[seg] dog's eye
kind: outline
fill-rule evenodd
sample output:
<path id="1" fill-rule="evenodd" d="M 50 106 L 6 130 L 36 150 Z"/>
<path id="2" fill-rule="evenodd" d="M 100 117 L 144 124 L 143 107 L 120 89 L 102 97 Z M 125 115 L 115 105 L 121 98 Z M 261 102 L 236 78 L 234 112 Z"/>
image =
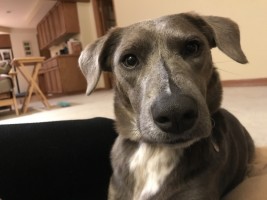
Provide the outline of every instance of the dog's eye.
<path id="1" fill-rule="evenodd" d="M 132 54 L 129 54 L 125 56 L 124 57 L 122 61 L 123 65 L 128 68 L 132 68 L 131 69 L 135 67 L 139 64 L 139 62 L 136 56 Z"/>
<path id="2" fill-rule="evenodd" d="M 186 43 L 184 47 L 183 52 L 182 52 L 184 56 L 193 56 L 198 54 L 200 49 L 200 45 L 199 41 L 195 40 L 191 41 L 190 41 Z"/>

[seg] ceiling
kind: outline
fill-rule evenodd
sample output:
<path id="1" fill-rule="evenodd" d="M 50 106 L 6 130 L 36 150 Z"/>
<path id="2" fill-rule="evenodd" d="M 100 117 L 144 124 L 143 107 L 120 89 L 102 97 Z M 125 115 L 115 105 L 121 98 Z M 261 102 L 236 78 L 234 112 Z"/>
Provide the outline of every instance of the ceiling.
<path id="1" fill-rule="evenodd" d="M 39 22 L 51 8 L 55 5 L 56 1 L 54 0 L 0 0 L 0 31 L 7 30 L 9 30 L 13 28 L 36 28 L 36 27 Z"/>

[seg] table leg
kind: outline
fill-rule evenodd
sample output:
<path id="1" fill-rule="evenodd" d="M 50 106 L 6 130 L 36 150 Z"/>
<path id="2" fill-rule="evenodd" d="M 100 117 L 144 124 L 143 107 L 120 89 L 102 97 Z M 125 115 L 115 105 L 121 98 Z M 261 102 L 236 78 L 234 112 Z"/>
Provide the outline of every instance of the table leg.
<path id="1" fill-rule="evenodd" d="M 28 88 L 27 96 L 26 96 L 23 104 L 22 111 L 24 113 L 26 113 L 28 109 L 28 106 L 30 102 L 32 95 L 33 90 L 33 86 L 31 83 L 30 86 Z"/>
<path id="2" fill-rule="evenodd" d="M 27 75 L 27 70 L 22 63 L 21 65 L 20 63 L 20 67 L 17 68 L 20 72 L 26 81 L 28 82 L 27 95 L 24 99 L 21 110 L 22 110 L 22 113 L 26 113 L 28 108 L 28 105 L 30 101 L 32 92 L 29 91 L 32 91 L 32 85 L 31 85 L 29 80 L 28 77 L 30 75 Z"/>
<path id="3" fill-rule="evenodd" d="M 40 89 L 37 83 L 36 83 L 39 70 L 41 66 L 41 63 L 37 63 L 34 67 L 33 72 L 31 75 L 28 70 L 23 64 L 24 63 L 20 63 L 20 67 L 18 68 L 22 74 L 29 84 L 28 90 L 27 94 L 28 94 L 24 101 L 22 108 L 23 113 L 26 113 L 32 96 L 33 90 L 37 91 L 36 92 L 36 95 L 40 96 L 43 104 L 44 104 L 49 110 L 50 106 L 45 96 Z"/>
<path id="4" fill-rule="evenodd" d="M 36 94 L 39 95 L 44 105 L 48 108 L 50 108 L 50 106 L 47 100 L 47 99 L 39 87 L 37 83 L 38 72 L 39 72 L 41 65 L 41 63 L 37 63 L 37 64 L 34 70 L 33 75 L 31 78 L 31 82 L 34 86 L 34 89 L 37 91 Z"/>

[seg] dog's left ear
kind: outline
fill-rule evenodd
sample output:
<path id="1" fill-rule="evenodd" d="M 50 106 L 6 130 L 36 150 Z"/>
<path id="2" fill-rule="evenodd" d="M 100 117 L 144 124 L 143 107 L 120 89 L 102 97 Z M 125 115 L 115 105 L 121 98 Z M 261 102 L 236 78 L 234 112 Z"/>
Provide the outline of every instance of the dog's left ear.
<path id="1" fill-rule="evenodd" d="M 114 28 L 105 35 L 93 43 L 87 46 L 82 52 L 79 58 L 79 66 L 87 81 L 87 87 L 86 94 L 89 95 L 95 88 L 97 84 L 100 77 L 102 71 L 111 71 L 111 64 L 112 66 L 111 59 L 112 57 L 119 39 L 120 28 Z"/>
<path id="2" fill-rule="evenodd" d="M 202 17 L 207 24 L 212 28 L 213 32 L 214 39 L 217 47 L 228 56 L 234 60 L 240 63 L 244 64 L 248 62 L 246 57 L 241 48 L 240 41 L 240 33 L 238 25 L 233 21 L 227 18 L 212 16 L 206 16 Z"/>
<path id="3" fill-rule="evenodd" d="M 241 48 L 240 41 L 240 34 L 238 25 L 233 21 L 227 18 L 214 16 L 200 16 L 193 13 L 185 13 L 185 18 L 193 24 L 196 25 L 207 38 L 209 42 L 211 47 L 217 47 L 228 56 L 234 60 L 240 63 L 244 64 L 248 62 L 246 57 Z"/>

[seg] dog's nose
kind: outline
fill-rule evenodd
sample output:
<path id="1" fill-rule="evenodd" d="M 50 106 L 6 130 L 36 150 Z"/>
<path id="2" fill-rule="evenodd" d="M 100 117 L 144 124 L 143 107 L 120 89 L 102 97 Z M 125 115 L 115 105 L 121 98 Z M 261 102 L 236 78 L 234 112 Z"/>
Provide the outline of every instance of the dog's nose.
<path id="1" fill-rule="evenodd" d="M 180 134 L 193 127 L 198 117 L 198 110 L 197 105 L 194 99 L 190 97 L 183 95 L 171 95 L 169 96 L 159 97 L 153 105 L 152 104 L 151 111 L 155 124 L 163 131 L 169 133 L 176 134 Z"/>

